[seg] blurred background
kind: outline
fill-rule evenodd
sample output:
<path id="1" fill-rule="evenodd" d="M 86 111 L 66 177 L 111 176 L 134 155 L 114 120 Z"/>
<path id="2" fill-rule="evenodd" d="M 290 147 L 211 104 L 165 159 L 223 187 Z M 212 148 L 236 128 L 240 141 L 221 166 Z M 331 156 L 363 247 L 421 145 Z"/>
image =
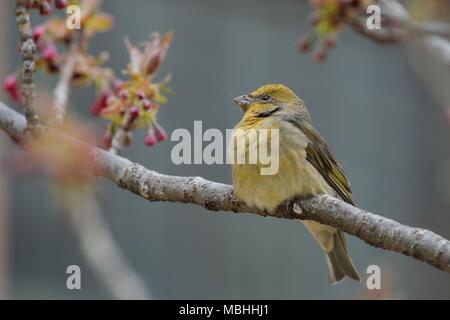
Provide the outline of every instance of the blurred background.
<path id="1" fill-rule="evenodd" d="M 358 206 L 408 225 L 426 228 L 450 239 L 450 126 L 444 110 L 450 103 L 447 90 L 432 91 L 415 65 L 427 71 L 427 58 L 400 45 L 382 46 L 347 29 L 336 47 L 324 64 L 315 64 L 311 56 L 299 54 L 296 48 L 297 38 L 308 30 L 307 14 L 312 10 L 305 1 L 293 0 L 213 0 L 134 0 L 130 1 L 108 0 L 103 4 L 103 11 L 113 14 L 115 23 L 112 32 L 97 35 L 91 45 L 90 52 L 110 51 L 112 57 L 107 64 L 119 74 L 129 59 L 123 40 L 127 35 L 133 43 L 145 40 L 152 31 L 174 31 L 174 40 L 159 74 L 173 73 L 170 86 L 176 92 L 159 111 L 159 120 L 169 133 L 178 128 L 193 130 L 194 120 L 203 120 L 203 128 L 231 129 L 241 118 L 241 111 L 232 102 L 233 97 L 250 91 L 265 83 L 284 83 L 304 99 L 311 111 L 314 125 L 325 137 L 344 168 L 351 183 Z M 242 214 L 214 213 L 197 206 L 172 203 L 151 203 L 119 188 L 105 179 L 98 179 L 98 199 L 114 238 L 129 263 L 155 298 L 164 299 L 344 299 L 377 298 L 410 299 L 450 299 L 450 275 L 425 264 L 400 254 L 374 248 L 351 236 L 348 240 L 353 259 L 363 278 L 361 284 L 347 280 L 336 286 L 329 286 L 323 253 L 300 222 Z M 3 298 L 38 299 L 108 299 L 113 297 L 87 263 L 74 234 L 65 221 L 51 184 L 45 176 L 14 174 L 10 164 L 19 151 L 4 134 L 0 134 L 0 154 L 2 161 L 0 176 L 0 289 Z M 167 141 L 150 148 L 143 145 L 144 133 L 138 132 L 133 145 L 125 150 L 123 155 L 158 172 L 174 175 L 197 175 L 216 181 L 231 184 L 230 169 L 228 165 L 173 165 L 169 155 L 176 142 Z M 14 1 L 0 0 L 0 77 L 4 78 L 19 65 L 17 30 L 14 19 Z M 102 131 L 107 121 L 90 116 L 89 109 L 95 94 L 92 88 L 74 89 L 70 106 L 72 111 Z M 66 289 L 67 265 L 80 265 L 82 273 L 82 290 Z M 381 291 L 366 290 L 366 268 L 370 265 L 381 266 Z M 45 96 L 55 84 L 55 78 L 40 74 L 38 82 Z M 6 94 L 0 93 L 1 101 L 7 101 Z"/>

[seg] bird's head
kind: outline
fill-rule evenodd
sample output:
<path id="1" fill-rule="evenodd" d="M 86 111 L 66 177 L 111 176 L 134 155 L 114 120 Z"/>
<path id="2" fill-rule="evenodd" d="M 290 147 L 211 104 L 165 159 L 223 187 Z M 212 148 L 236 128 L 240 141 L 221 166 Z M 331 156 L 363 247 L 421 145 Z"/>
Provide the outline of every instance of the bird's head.
<path id="1" fill-rule="evenodd" d="M 284 85 L 280 84 L 267 84 L 248 94 L 240 96 L 235 98 L 234 101 L 244 112 L 246 117 L 266 117 L 274 115 L 297 115 L 309 121 L 309 113 L 303 101 L 290 89 Z"/>

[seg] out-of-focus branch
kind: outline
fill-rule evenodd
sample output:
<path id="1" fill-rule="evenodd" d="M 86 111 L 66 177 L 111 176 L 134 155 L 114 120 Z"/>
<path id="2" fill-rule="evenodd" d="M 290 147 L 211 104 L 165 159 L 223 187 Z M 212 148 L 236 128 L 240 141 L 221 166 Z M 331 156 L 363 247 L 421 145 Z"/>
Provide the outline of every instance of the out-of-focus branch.
<path id="1" fill-rule="evenodd" d="M 282 205 L 273 216 L 282 218 L 295 219 L 309 219 L 338 228 L 363 240 L 370 245 L 404 254 L 425 262 L 439 269 L 450 273 L 450 241 L 428 230 L 406 226 L 395 221 L 360 209 L 327 195 L 321 195 L 308 199 L 290 201 Z M 209 210 L 252 213 L 266 217 L 267 213 L 249 207 L 233 195 L 231 186 L 206 180 L 199 177 L 181 177 L 164 175 L 146 168 L 121 157 L 100 149 L 85 145 L 91 155 L 92 172 L 96 175 L 105 177 L 113 181 L 120 187 L 151 201 L 165 201 L 197 204 Z M 26 124 L 25 119 L 21 115 L 0 103 L 0 127 L 16 141 L 22 138 L 22 131 Z M 55 134 L 63 140 L 81 144 L 50 129 L 46 134 Z"/>
<path id="2" fill-rule="evenodd" d="M 89 265 L 93 270 L 115 299 L 121 299 L 125 300 L 134 299 L 151 299 L 152 297 L 145 286 L 143 285 L 144 281 L 140 277 L 128 264 L 120 249 L 117 245 L 108 227 L 106 222 L 103 218 L 100 206 L 94 197 L 89 195 L 82 195 L 81 197 L 68 201 L 64 201 L 68 219 L 72 228 L 77 235 L 83 253 Z"/>
<path id="3" fill-rule="evenodd" d="M 442 108 L 444 114 L 448 117 L 450 105 L 450 91 L 448 90 L 450 82 L 450 42 L 440 37 L 435 37 L 428 36 L 416 40 L 407 44 L 408 54 L 413 67 L 422 80 L 428 90 L 436 101 L 438 106 Z"/>
<path id="4" fill-rule="evenodd" d="M 19 30 L 21 43 L 21 52 L 22 64 L 21 68 L 22 78 L 22 84 L 21 88 L 22 98 L 21 102 L 24 109 L 29 129 L 32 129 L 39 124 L 39 119 L 36 112 L 35 101 L 35 86 L 34 82 L 35 64 L 35 54 L 37 49 L 32 37 L 32 29 L 30 19 L 30 15 L 26 7 L 26 0 L 17 0 L 16 9 L 16 22 Z"/>
<path id="5" fill-rule="evenodd" d="M 393 0 L 380 0 L 375 2 L 380 5 L 382 17 L 382 28 L 379 30 L 371 30 L 366 27 L 367 15 L 362 8 L 346 11 L 345 18 L 347 22 L 355 31 L 376 42 L 382 44 L 390 44 L 401 43 L 406 45 L 411 62 L 428 89 L 437 101 L 439 106 L 444 109 L 446 116 L 448 116 L 450 105 L 450 94 L 447 88 L 450 80 L 450 24 L 436 21 L 420 22 L 414 20 L 405 8 L 399 1 Z"/>
<path id="6" fill-rule="evenodd" d="M 81 35 L 78 31 L 74 31 L 72 38 L 67 51 L 66 60 L 62 67 L 59 80 L 55 88 L 54 93 L 53 103 L 54 115 L 55 121 L 57 125 L 62 124 L 66 113 L 68 102 L 68 98 L 70 94 L 70 83 L 73 76 L 74 71 L 76 63 L 77 53 L 78 53 L 81 39 Z"/>
<path id="7" fill-rule="evenodd" d="M 439 106 L 447 112 L 450 101 L 450 96 L 447 89 L 450 78 L 450 27 L 447 23 L 433 22 L 419 23 L 414 20 L 403 6 L 398 1 L 390 0 L 383 0 L 382 12 L 397 24 L 405 26 L 405 30 L 409 30 L 408 34 L 413 36 L 406 36 L 404 42 L 407 46 L 410 58 L 415 69 L 423 80 L 428 89 L 437 100 Z"/>
<path id="8" fill-rule="evenodd" d="M 411 27 L 411 31 L 414 35 L 414 33 L 419 36 L 436 36 L 448 39 L 450 39 L 450 26 L 448 23 L 438 22 L 426 22 L 424 23 L 413 23 Z"/>
<path id="9" fill-rule="evenodd" d="M 382 29 L 378 30 L 376 29 L 372 30 L 367 28 L 366 23 L 366 18 L 362 18 L 358 16 L 351 15 L 346 16 L 346 21 L 355 31 L 364 36 L 378 43 L 383 44 L 391 44 L 400 42 L 404 37 L 405 33 L 401 30 L 394 29 L 392 30 L 388 30 Z"/>
<path id="10" fill-rule="evenodd" d="M 107 222 L 103 219 L 101 209 L 95 198 L 89 195 L 83 195 L 81 198 L 71 199 L 64 201 L 66 208 L 66 213 L 71 226 L 79 240 L 81 249 L 88 263 L 102 282 L 111 293 L 114 298 L 119 299 L 150 299 L 151 295 L 143 284 L 144 282 L 129 264 L 121 252 L 119 247 L 116 243 L 108 227 Z M 56 124 L 62 124 L 66 111 L 70 93 L 70 83 L 73 76 L 77 56 L 81 40 L 81 33 L 74 33 L 69 46 L 65 63 L 62 68 L 59 81 L 54 91 L 54 98 L 53 105 L 55 113 Z"/>
<path id="11" fill-rule="evenodd" d="M 407 41 L 414 40 L 420 37 L 431 36 L 438 36 L 443 38 L 450 39 L 450 24 L 442 22 L 418 22 L 414 20 L 403 6 L 397 0 L 380 0 L 375 3 L 380 5 L 382 20 L 382 29 L 368 29 L 366 23 L 368 15 L 361 9 L 353 10 L 347 10 L 345 18 L 347 23 L 357 32 L 379 43 L 385 44 L 396 43 Z"/>

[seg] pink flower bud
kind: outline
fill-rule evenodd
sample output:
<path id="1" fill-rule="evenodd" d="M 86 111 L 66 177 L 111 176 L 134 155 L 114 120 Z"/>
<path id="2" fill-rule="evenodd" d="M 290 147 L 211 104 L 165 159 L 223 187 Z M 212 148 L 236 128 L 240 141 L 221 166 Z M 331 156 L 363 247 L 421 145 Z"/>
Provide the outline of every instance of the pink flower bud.
<path id="1" fill-rule="evenodd" d="M 102 92 L 96 99 L 91 107 L 91 113 L 94 115 L 99 115 L 102 110 L 107 106 L 107 100 L 109 96 L 109 92 Z"/>
<path id="2" fill-rule="evenodd" d="M 29 9 L 38 9 L 39 7 L 39 2 L 38 2 L 34 0 L 27 0 L 26 4 L 26 8 Z"/>
<path id="3" fill-rule="evenodd" d="M 39 9 L 40 9 L 40 14 L 43 16 L 49 15 L 51 12 L 51 6 L 49 2 L 46 2 L 42 3 Z"/>
<path id="4" fill-rule="evenodd" d="M 65 9 L 68 5 L 68 4 L 67 0 L 55 0 L 55 7 L 60 10 L 63 9 Z"/>
<path id="5" fill-rule="evenodd" d="M 114 79 L 113 84 L 113 89 L 116 94 L 118 94 L 120 90 L 121 86 L 123 83 L 123 81 L 119 79 Z"/>
<path id="6" fill-rule="evenodd" d="M 326 57 L 326 53 L 323 51 L 319 51 L 315 53 L 313 58 L 316 63 L 323 63 L 325 61 Z"/>
<path id="7" fill-rule="evenodd" d="M 21 94 L 19 89 L 17 88 L 13 90 L 8 92 L 10 99 L 15 102 L 18 103 L 20 102 Z"/>
<path id="8" fill-rule="evenodd" d="M 4 84 L 4 88 L 7 93 L 12 101 L 19 102 L 21 96 L 17 81 L 17 79 L 16 75 L 12 74 L 5 79 Z"/>
<path id="9" fill-rule="evenodd" d="M 139 90 L 136 94 L 137 99 L 139 100 L 143 100 L 145 97 L 145 96 L 144 92 L 140 91 Z"/>
<path id="10" fill-rule="evenodd" d="M 137 118 L 139 115 L 139 109 L 137 107 L 133 106 L 130 109 L 130 113 L 131 117 L 133 120 Z"/>
<path id="11" fill-rule="evenodd" d="M 45 28 L 42 26 L 38 26 L 34 28 L 32 32 L 32 36 L 34 41 L 37 42 L 45 32 Z"/>
<path id="12" fill-rule="evenodd" d="M 40 5 L 39 1 L 37 0 L 31 0 L 32 4 L 32 8 L 37 9 L 39 9 Z"/>
<path id="13" fill-rule="evenodd" d="M 153 104 L 151 101 L 152 100 L 146 99 L 143 102 L 143 106 L 144 110 L 148 110 L 152 108 Z"/>
<path id="14" fill-rule="evenodd" d="M 17 78 L 15 74 L 13 74 L 6 77 L 6 79 L 4 81 L 4 87 L 7 92 L 9 92 L 17 88 Z"/>
<path id="15" fill-rule="evenodd" d="M 55 46 L 52 44 L 48 44 L 43 50 L 42 55 L 43 59 L 50 63 L 54 63 L 57 57 L 57 52 Z"/>
<path id="16" fill-rule="evenodd" d="M 336 45 L 336 40 L 332 38 L 329 38 L 324 41 L 324 44 L 327 49 L 331 49 L 335 47 Z"/>
<path id="17" fill-rule="evenodd" d="M 155 145 L 157 139 L 156 138 L 154 129 L 151 127 L 149 127 L 147 133 L 145 137 L 145 143 L 147 146 L 151 146 Z"/>
<path id="18" fill-rule="evenodd" d="M 306 37 L 302 37 L 304 38 L 299 39 L 297 46 L 298 51 L 302 53 L 308 53 L 311 48 L 311 40 Z"/>
<path id="19" fill-rule="evenodd" d="M 167 135 L 165 131 L 160 125 L 156 126 L 156 137 L 159 142 L 161 142 L 167 140 Z"/>
<path id="20" fill-rule="evenodd" d="M 128 90 L 124 90 L 120 92 L 119 95 L 119 96 L 123 101 L 128 100 L 129 96 L 129 94 Z"/>

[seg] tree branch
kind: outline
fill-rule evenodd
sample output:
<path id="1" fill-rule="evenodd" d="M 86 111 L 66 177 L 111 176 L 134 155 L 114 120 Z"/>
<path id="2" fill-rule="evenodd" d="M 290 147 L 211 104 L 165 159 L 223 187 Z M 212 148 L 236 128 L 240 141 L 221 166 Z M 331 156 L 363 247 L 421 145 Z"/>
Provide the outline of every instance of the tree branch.
<path id="1" fill-rule="evenodd" d="M 128 111 L 123 118 L 122 122 L 118 128 L 116 130 L 112 138 L 111 142 L 111 146 L 108 151 L 114 154 L 117 155 L 121 152 L 125 145 L 127 141 L 127 139 L 130 139 L 131 133 L 130 129 L 133 122 L 135 120 L 130 112 Z"/>
<path id="2" fill-rule="evenodd" d="M 376 3 L 380 5 L 383 19 L 382 25 L 382 29 L 368 29 L 366 25 L 367 15 L 364 10 L 358 9 L 357 11 L 351 10 L 347 11 L 345 18 L 347 23 L 357 32 L 367 37 L 376 42 L 383 44 L 397 43 L 416 39 L 420 37 L 434 36 L 438 36 L 443 38 L 450 39 L 450 25 L 447 23 L 434 21 L 430 22 L 418 22 L 413 19 L 405 8 L 397 0 L 380 0 Z"/>
<path id="3" fill-rule="evenodd" d="M 131 268 L 114 239 L 106 222 L 103 218 L 103 214 L 100 206 L 94 196 L 86 195 L 81 195 L 70 201 L 63 201 L 68 220 L 70 225 L 78 237 L 81 249 L 89 265 L 109 291 L 115 299 L 124 300 L 132 299 L 139 300 L 148 300 L 153 298 L 139 275 Z"/>
<path id="4" fill-rule="evenodd" d="M 383 30 L 385 29 L 377 30 L 371 30 L 366 27 L 366 23 L 365 19 L 356 16 L 352 16 L 348 15 L 350 16 L 346 16 L 346 21 L 353 29 L 353 30 L 366 37 L 380 44 L 393 44 L 398 43 L 404 39 L 404 35 L 405 33 L 400 30 L 395 29 L 391 30 Z"/>
<path id="5" fill-rule="evenodd" d="M 281 218 L 296 219 L 309 219 L 338 228 L 363 240 L 370 245 L 404 254 L 425 262 L 439 269 L 450 273 L 450 242 L 444 238 L 428 230 L 406 226 L 395 221 L 354 207 L 342 201 L 327 195 L 320 195 L 309 199 L 295 200 L 284 203 L 273 216 Z M 264 217 L 268 214 L 247 206 L 233 195 L 231 186 L 206 180 L 199 177 L 182 177 L 165 175 L 148 169 L 138 164 L 103 150 L 73 140 L 49 128 L 46 134 L 55 134 L 62 139 L 85 145 L 90 150 L 92 171 L 96 175 L 106 177 L 121 187 L 151 201 L 166 201 L 196 204 L 213 211 L 227 211 L 258 214 Z M 21 141 L 23 130 L 26 126 L 26 121 L 24 117 L 0 102 L 0 127 L 16 141 Z"/>
<path id="6" fill-rule="evenodd" d="M 30 15 L 26 7 L 26 0 L 18 0 L 16 7 L 16 18 L 17 28 L 19 29 L 20 37 L 20 54 L 22 58 L 22 64 L 21 68 L 22 78 L 22 84 L 21 88 L 22 96 L 22 106 L 25 111 L 25 116 L 27 120 L 28 126 L 31 129 L 35 127 L 39 124 L 39 119 L 36 110 L 34 99 L 36 94 L 35 93 L 34 76 L 36 65 L 35 67 L 34 57 L 37 50 L 36 45 L 33 40 L 30 18 Z"/>
<path id="7" fill-rule="evenodd" d="M 77 54 L 79 50 L 81 39 L 81 35 L 78 31 L 74 31 L 70 44 L 69 44 L 66 56 L 66 60 L 64 64 L 60 73 L 60 77 L 54 91 L 53 102 L 54 115 L 56 124 L 58 125 L 62 124 L 66 113 L 68 103 L 68 99 L 70 91 L 70 83 L 72 79 L 75 68 L 76 62 Z"/>
<path id="8" fill-rule="evenodd" d="M 368 29 L 366 24 L 367 16 L 365 12 L 365 8 L 353 9 L 346 11 L 345 20 L 355 31 L 369 39 L 380 44 L 394 44 L 399 43 L 406 44 L 412 63 L 419 75 L 424 81 L 428 89 L 446 114 L 448 113 L 450 95 L 448 93 L 447 86 L 450 75 L 450 24 L 443 22 L 435 21 L 421 22 L 414 20 L 406 9 L 399 1 L 393 0 L 378 0 L 377 3 L 381 6 L 382 22 L 382 30 L 372 30 Z"/>
<path id="9" fill-rule="evenodd" d="M 38 125 L 39 121 L 35 105 L 35 86 L 34 82 L 35 64 L 34 60 L 37 49 L 32 37 L 32 31 L 30 19 L 30 15 L 26 7 L 26 0 L 18 0 L 16 6 L 16 22 L 19 30 L 21 43 L 21 49 L 22 67 L 21 65 L 22 81 L 21 89 L 22 97 L 22 105 L 25 111 L 25 115 L 28 123 L 28 128 L 32 129 Z"/>

